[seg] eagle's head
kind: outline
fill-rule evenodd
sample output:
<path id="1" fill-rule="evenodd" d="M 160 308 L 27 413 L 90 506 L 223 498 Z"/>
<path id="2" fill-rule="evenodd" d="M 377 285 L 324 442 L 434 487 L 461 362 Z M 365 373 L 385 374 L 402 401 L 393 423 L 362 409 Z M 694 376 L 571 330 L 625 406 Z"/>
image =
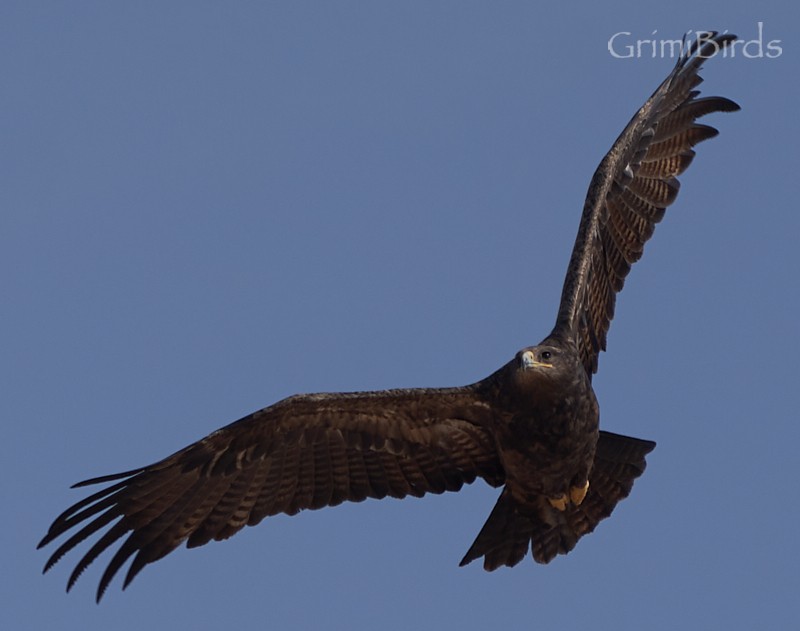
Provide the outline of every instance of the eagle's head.
<path id="1" fill-rule="evenodd" d="M 548 399 L 561 397 L 566 393 L 574 390 L 575 386 L 588 379 L 577 355 L 571 347 L 566 347 L 547 340 L 541 344 L 520 350 L 512 361 L 506 366 L 505 387 L 506 393 L 519 405 L 526 401 L 543 403 Z"/>

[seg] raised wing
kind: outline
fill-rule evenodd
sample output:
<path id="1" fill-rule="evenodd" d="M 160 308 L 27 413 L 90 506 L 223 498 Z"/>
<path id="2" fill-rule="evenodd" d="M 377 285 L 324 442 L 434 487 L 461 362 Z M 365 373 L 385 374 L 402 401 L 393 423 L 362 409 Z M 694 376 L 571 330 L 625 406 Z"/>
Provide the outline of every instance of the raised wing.
<path id="1" fill-rule="evenodd" d="M 665 208 L 674 202 L 679 189 L 678 175 L 688 167 L 694 156 L 693 146 L 718 134 L 717 129 L 694 122 L 699 118 L 711 112 L 740 110 L 739 106 L 731 100 L 721 97 L 698 98 L 699 91 L 695 89 L 702 81 L 698 73 L 703 61 L 736 40 L 736 35 L 701 34 L 689 49 L 681 56 L 672 72 L 634 116 L 602 161 L 591 180 L 578 233 L 565 279 L 554 336 L 573 337 L 589 377 L 597 370 L 599 352 L 606 349 L 606 335 L 614 314 L 615 300 L 633 263 L 641 257 L 645 242 L 652 236 L 655 226 L 664 216 Z"/>
<path id="2" fill-rule="evenodd" d="M 491 412 L 472 386 L 466 388 L 393 390 L 379 392 L 303 395 L 291 397 L 231 424 L 151 466 L 80 482 L 77 486 L 117 481 L 74 505 L 58 517 L 38 546 L 42 547 L 71 530 L 80 526 L 52 555 L 45 566 L 45 572 L 75 546 L 105 528 L 104 532 L 77 564 L 68 581 L 68 591 L 86 567 L 106 549 L 127 535 L 103 574 L 97 592 L 98 602 L 115 574 L 130 557 L 135 555 L 124 582 L 124 589 L 144 566 L 161 558 L 186 541 L 189 548 L 230 537 L 246 525 L 254 525 L 267 516 L 374 498 L 415 496 L 456 490 L 480 477 L 496 487 L 505 480 L 492 437 L 486 430 Z"/>

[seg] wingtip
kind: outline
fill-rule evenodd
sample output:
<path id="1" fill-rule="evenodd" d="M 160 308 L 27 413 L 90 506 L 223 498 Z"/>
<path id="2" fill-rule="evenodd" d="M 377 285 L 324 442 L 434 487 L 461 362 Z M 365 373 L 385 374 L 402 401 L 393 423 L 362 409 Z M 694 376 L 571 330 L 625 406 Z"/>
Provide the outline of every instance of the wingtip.
<path id="1" fill-rule="evenodd" d="M 118 473 L 95 477 L 77 482 L 71 485 L 70 488 L 74 489 L 97 484 L 113 481 L 120 480 L 131 477 L 144 471 L 147 467 L 140 467 L 140 468 Z"/>
<path id="2" fill-rule="evenodd" d="M 716 31 L 709 31 L 704 33 L 698 33 L 695 43 L 694 52 L 699 58 L 709 58 L 715 55 L 730 44 L 738 39 L 738 36 L 732 33 L 720 33 Z"/>
<path id="3" fill-rule="evenodd" d="M 675 70 L 676 74 L 689 64 L 690 60 L 696 60 L 695 64 L 699 65 L 703 60 L 714 56 L 733 42 L 738 40 L 738 36 L 732 33 L 723 33 L 721 34 L 717 31 L 699 31 L 695 32 L 695 36 L 687 46 L 687 42 L 692 31 L 687 31 L 682 38 L 681 50 Z"/>
<path id="4" fill-rule="evenodd" d="M 49 557 L 42 570 L 42 574 L 46 574 L 48 572 L 57 564 L 61 557 L 61 555 L 56 555 L 55 553 Z"/>

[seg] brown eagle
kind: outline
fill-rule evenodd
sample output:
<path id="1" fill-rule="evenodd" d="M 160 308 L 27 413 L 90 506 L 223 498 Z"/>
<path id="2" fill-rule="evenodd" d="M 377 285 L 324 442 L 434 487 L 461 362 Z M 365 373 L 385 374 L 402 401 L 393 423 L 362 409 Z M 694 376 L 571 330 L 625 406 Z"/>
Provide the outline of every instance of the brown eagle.
<path id="1" fill-rule="evenodd" d="M 457 490 L 479 477 L 494 487 L 503 487 L 497 504 L 460 565 L 482 558 L 486 570 L 518 564 L 531 548 L 534 560 L 543 564 L 569 551 L 628 495 L 655 443 L 598 430 L 598 406 L 591 383 L 614 311 L 615 296 L 680 187 L 676 178 L 692 162 L 694 145 L 719 133 L 714 128 L 694 122 L 708 113 L 738 111 L 738 105 L 723 97 L 698 98 L 702 61 L 728 46 L 736 36 L 705 33 L 684 49 L 674 69 L 628 124 L 592 177 L 566 277 L 555 327 L 540 344 L 519 351 L 513 359 L 482 381 L 463 387 L 295 395 L 244 417 L 156 463 L 122 473 L 94 478 L 74 486 L 113 483 L 71 506 L 54 521 L 39 548 L 75 529 L 46 562 L 45 572 L 76 545 L 97 533 L 98 538 L 71 572 L 67 590 L 100 553 L 122 540 L 101 577 L 97 593 L 98 602 L 115 574 L 133 556 L 123 587 L 127 586 L 144 566 L 161 558 L 185 541 L 189 548 L 225 538 L 272 515 L 390 496 L 398 498 Z"/>

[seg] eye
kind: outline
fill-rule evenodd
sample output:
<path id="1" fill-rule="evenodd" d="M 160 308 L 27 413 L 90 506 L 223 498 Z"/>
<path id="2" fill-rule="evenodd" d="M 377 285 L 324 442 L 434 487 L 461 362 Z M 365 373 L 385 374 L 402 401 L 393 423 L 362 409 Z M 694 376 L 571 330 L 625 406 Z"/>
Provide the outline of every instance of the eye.
<path id="1" fill-rule="evenodd" d="M 553 354 L 549 351 L 544 351 L 541 353 L 541 357 L 543 360 L 547 360 L 551 359 L 552 355 Z"/>

